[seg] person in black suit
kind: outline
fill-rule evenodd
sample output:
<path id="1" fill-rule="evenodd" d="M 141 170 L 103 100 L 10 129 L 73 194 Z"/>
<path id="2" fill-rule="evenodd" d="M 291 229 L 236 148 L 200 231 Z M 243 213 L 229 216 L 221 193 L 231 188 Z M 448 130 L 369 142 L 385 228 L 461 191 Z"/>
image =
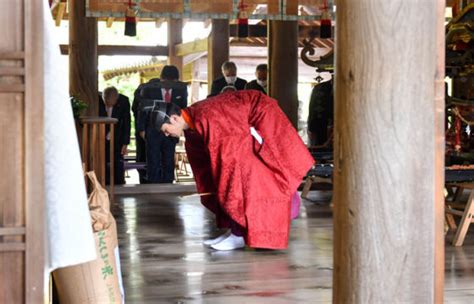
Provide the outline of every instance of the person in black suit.
<path id="1" fill-rule="evenodd" d="M 246 84 L 245 89 L 248 90 L 255 90 L 260 91 L 265 94 L 266 94 L 267 84 L 267 64 L 259 64 L 256 68 L 256 73 L 255 71 L 256 78 L 257 79 L 253 80 Z"/>
<path id="2" fill-rule="evenodd" d="M 140 113 L 139 108 L 140 110 L 140 93 L 142 88 L 156 84 L 160 82 L 160 78 L 153 78 L 146 83 L 140 84 L 134 93 L 134 98 L 132 106 L 132 111 L 134 115 L 135 120 L 134 121 L 135 131 L 136 153 L 136 163 L 146 163 L 146 144 L 144 139 L 140 136 L 138 128 L 138 123 L 140 119 L 139 117 Z M 147 182 L 146 177 L 146 169 L 138 169 L 139 178 L 140 184 L 144 184 Z"/>
<path id="3" fill-rule="evenodd" d="M 142 111 L 139 115 L 138 129 L 140 136 L 146 141 L 147 183 L 172 183 L 174 179 L 175 155 L 175 147 L 179 139 L 168 137 L 154 127 L 152 121 L 150 111 Z M 140 98 L 159 100 L 176 104 L 183 109 L 187 107 L 187 87 L 185 83 L 178 81 L 179 77 L 179 71 L 174 65 L 166 65 L 162 70 L 160 77 L 160 81 L 143 86 L 140 93 Z"/>
<path id="4" fill-rule="evenodd" d="M 108 87 L 103 91 L 99 105 L 99 116 L 104 117 L 116 118 L 118 121 L 114 128 L 114 184 L 125 184 L 124 157 L 127 153 L 127 147 L 130 142 L 130 130 L 131 126 L 130 105 L 128 97 L 118 93 L 117 89 L 114 87 Z M 106 183 L 109 184 L 110 154 L 110 134 L 107 128 L 106 145 L 106 158 L 107 166 Z"/>
<path id="5" fill-rule="evenodd" d="M 213 81 L 211 89 L 211 92 L 208 97 L 217 95 L 221 92 L 223 88 L 230 85 L 234 86 L 238 90 L 244 90 L 247 83 L 247 81 L 243 79 L 237 77 L 237 67 L 234 62 L 228 61 L 223 63 L 222 68 L 222 72 L 223 76 Z"/>

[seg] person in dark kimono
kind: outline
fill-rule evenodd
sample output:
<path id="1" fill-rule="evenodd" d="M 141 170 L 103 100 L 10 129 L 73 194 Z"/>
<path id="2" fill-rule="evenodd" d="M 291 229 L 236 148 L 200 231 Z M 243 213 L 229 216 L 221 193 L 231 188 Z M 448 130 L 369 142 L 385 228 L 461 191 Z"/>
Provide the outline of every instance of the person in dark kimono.
<path id="1" fill-rule="evenodd" d="M 178 137 L 184 132 L 186 139 L 186 149 L 203 205 L 215 214 L 218 227 L 231 229 L 217 238 L 205 241 L 205 244 L 217 250 L 231 250 L 248 246 L 257 248 L 280 249 L 287 249 L 291 216 L 291 201 L 302 179 L 314 163 L 313 158 L 293 127 L 278 105 L 277 101 L 257 91 L 250 91 L 227 92 L 194 104 L 183 110 L 168 108 L 161 118 L 163 122 L 154 124 L 169 136 Z"/>
<path id="2" fill-rule="evenodd" d="M 118 121 L 114 128 L 114 183 L 119 185 L 121 184 L 125 184 L 124 157 L 127 153 L 127 147 L 130 142 L 130 134 L 131 124 L 130 107 L 129 98 L 119 93 L 115 87 L 108 87 L 103 91 L 101 101 L 99 104 L 99 116 L 103 117 L 116 118 Z M 106 158 L 107 166 L 106 183 L 109 184 L 110 156 L 110 132 L 107 128 L 106 143 Z"/>
<path id="3" fill-rule="evenodd" d="M 172 183 L 174 180 L 175 158 L 175 148 L 179 139 L 168 137 L 154 127 L 151 123 L 150 111 L 144 111 L 140 116 L 138 124 L 138 131 L 140 135 L 146 142 L 147 183 Z M 160 100 L 166 103 L 174 104 L 181 108 L 187 107 L 187 87 L 185 83 L 178 81 L 179 77 L 179 71 L 175 66 L 167 65 L 162 70 L 160 77 L 160 81 L 148 86 L 144 86 L 141 90 L 140 95 L 142 99 L 147 99 Z"/>

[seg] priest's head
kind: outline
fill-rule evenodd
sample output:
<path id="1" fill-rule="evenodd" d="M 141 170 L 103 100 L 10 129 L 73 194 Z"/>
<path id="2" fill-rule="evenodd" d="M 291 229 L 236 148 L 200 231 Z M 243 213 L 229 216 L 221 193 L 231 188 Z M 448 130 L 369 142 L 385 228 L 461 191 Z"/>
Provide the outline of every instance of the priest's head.
<path id="1" fill-rule="evenodd" d="M 182 116 L 174 114 L 170 116 L 169 121 L 169 122 L 164 123 L 161 128 L 161 130 L 166 136 L 170 136 L 178 138 L 184 133 L 182 132 L 190 127 L 188 125 Z"/>
<path id="2" fill-rule="evenodd" d="M 238 90 L 234 87 L 236 86 L 230 85 L 225 86 L 223 89 L 222 87 L 221 93 L 230 92 L 234 92 Z"/>
<path id="3" fill-rule="evenodd" d="M 158 101 L 154 104 L 153 110 L 151 112 L 151 121 L 155 129 L 159 130 L 163 132 L 168 136 L 178 137 L 182 134 L 183 128 L 179 131 L 176 126 L 180 126 L 179 122 L 182 120 L 181 115 L 181 108 L 173 103 L 169 103 Z"/>

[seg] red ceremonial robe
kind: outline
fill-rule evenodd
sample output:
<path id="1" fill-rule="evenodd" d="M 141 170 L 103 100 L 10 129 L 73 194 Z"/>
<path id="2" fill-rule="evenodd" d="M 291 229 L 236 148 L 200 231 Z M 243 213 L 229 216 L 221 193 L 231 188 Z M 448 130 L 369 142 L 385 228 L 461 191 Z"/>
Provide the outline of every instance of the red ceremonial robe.
<path id="1" fill-rule="evenodd" d="M 187 155 L 193 171 L 199 193 L 216 193 L 216 195 L 202 196 L 202 203 L 216 215 L 217 224 L 220 228 L 229 227 L 229 216 L 246 230 L 246 243 L 251 247 L 275 249 L 286 249 L 288 244 L 290 221 L 290 205 L 291 197 L 314 161 L 301 139 L 275 100 L 257 91 L 250 90 L 226 93 L 198 102 L 185 109 L 188 118 L 192 121 L 193 129 L 185 131 Z M 263 139 L 261 146 L 249 131 L 253 126 Z"/>

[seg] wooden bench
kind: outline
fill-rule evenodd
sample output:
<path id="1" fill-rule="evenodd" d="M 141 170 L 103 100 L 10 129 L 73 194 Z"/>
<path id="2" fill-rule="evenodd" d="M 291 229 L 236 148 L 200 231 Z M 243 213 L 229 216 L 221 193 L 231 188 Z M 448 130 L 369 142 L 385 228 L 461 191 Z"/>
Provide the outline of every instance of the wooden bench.
<path id="1" fill-rule="evenodd" d="M 455 235 L 452 242 L 453 246 L 462 246 L 469 227 L 472 222 L 474 222 L 473 218 L 474 212 L 474 183 L 450 183 L 446 184 L 447 193 L 452 193 L 453 200 L 445 200 L 445 212 L 448 229 L 455 230 Z M 467 202 L 463 203 L 461 201 L 464 190 L 470 190 L 470 193 Z M 458 215 L 461 219 L 458 227 L 453 217 Z"/>
<path id="2" fill-rule="evenodd" d="M 187 166 L 189 163 L 186 153 L 184 149 L 176 149 L 175 156 L 175 175 L 176 181 L 180 181 L 180 177 L 190 177 L 191 173 Z M 146 170 L 147 167 L 145 162 L 136 162 L 134 157 L 124 157 L 124 169 L 126 173 L 129 170 Z"/>
<path id="3" fill-rule="evenodd" d="M 124 169 L 125 171 L 137 169 L 146 169 L 146 163 L 144 162 L 137 162 L 134 160 L 132 160 L 124 159 Z"/>
<path id="4" fill-rule="evenodd" d="M 306 199 L 309 192 L 313 183 L 320 182 L 325 182 L 333 184 L 332 183 L 333 164 L 317 164 L 313 166 L 313 167 L 307 174 L 304 186 L 302 192 L 301 197 Z"/>
<path id="5" fill-rule="evenodd" d="M 189 171 L 188 170 L 187 166 L 189 163 L 185 149 L 178 146 L 177 147 L 175 153 L 175 173 L 176 181 L 178 182 L 180 181 L 180 177 L 190 177 L 191 175 Z"/>

